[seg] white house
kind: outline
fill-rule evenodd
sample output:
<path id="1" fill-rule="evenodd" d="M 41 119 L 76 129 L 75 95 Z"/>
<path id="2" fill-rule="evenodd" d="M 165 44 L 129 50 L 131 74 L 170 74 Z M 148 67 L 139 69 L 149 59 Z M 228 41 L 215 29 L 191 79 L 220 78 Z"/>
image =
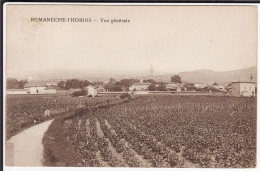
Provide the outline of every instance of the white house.
<path id="1" fill-rule="evenodd" d="M 195 82 L 194 87 L 201 89 L 202 89 L 208 86 L 207 84 L 203 83 L 196 83 Z"/>
<path id="2" fill-rule="evenodd" d="M 87 90 L 87 96 L 95 97 L 97 94 L 97 88 L 91 85 L 88 86 L 83 89 Z"/>
<path id="3" fill-rule="evenodd" d="M 148 90 L 148 85 L 149 87 L 150 83 L 135 83 L 129 87 L 129 90 L 132 91 L 141 91 Z"/>
<path id="4" fill-rule="evenodd" d="M 175 91 L 179 92 L 183 90 L 185 90 L 185 88 L 183 84 L 181 83 L 176 83 L 170 82 L 165 85 L 167 90 Z"/>
<path id="5" fill-rule="evenodd" d="M 149 91 L 135 91 L 134 94 L 140 94 L 144 95 L 145 94 L 149 94 Z"/>
<path id="6" fill-rule="evenodd" d="M 25 87 L 25 91 L 26 89 L 29 93 L 30 94 L 52 94 L 56 93 L 56 89 L 49 89 L 45 88 L 47 87 L 45 83 L 37 82 L 29 82 L 31 83 L 26 83 L 24 87 Z"/>
<path id="7" fill-rule="evenodd" d="M 255 93 L 255 89 L 256 87 L 254 82 L 232 82 L 231 85 L 231 90 L 228 92 L 230 92 L 232 96 L 241 97 L 241 96 L 245 97 L 249 97 L 253 96 L 253 98 L 256 94 Z"/>

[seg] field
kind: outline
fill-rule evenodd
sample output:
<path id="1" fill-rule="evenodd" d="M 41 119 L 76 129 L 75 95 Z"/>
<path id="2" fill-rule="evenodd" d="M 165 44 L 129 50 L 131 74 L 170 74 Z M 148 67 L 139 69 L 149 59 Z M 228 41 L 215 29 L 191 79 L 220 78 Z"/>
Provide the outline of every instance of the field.
<path id="1" fill-rule="evenodd" d="M 56 114 L 61 114 L 68 111 L 81 106 L 86 105 L 90 106 L 105 102 L 108 100 L 112 100 L 116 99 L 114 96 L 90 98 L 86 97 L 71 97 L 67 94 L 54 94 L 50 95 L 6 95 L 6 137 L 9 138 L 25 128 L 31 126 L 47 119 L 53 118 L 54 116 L 46 118 L 44 116 L 45 111 L 48 110 Z"/>
<path id="2" fill-rule="evenodd" d="M 79 159 L 75 165 L 79 166 L 145 167 L 197 167 L 236 168 L 251 168 L 256 166 L 256 98 L 250 98 L 221 97 L 207 96 L 187 96 L 165 95 L 149 95 L 137 97 L 129 102 L 95 110 L 83 110 L 77 111 L 77 114 L 64 120 L 62 124 L 62 136 L 69 143 Z M 63 161 L 58 163 L 64 166 L 71 165 Z M 57 156 L 49 160 L 53 162 L 58 161 Z"/>

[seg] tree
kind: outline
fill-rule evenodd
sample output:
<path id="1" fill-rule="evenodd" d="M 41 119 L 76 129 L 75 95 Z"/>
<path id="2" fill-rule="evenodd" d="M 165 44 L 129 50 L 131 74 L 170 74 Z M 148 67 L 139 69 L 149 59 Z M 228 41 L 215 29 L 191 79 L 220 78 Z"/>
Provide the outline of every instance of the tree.
<path id="1" fill-rule="evenodd" d="M 109 83 L 115 83 L 117 81 L 115 79 L 111 77 L 109 80 Z"/>
<path id="2" fill-rule="evenodd" d="M 156 89 L 156 88 L 155 84 L 150 84 L 147 89 L 149 90 L 147 91 L 155 91 Z"/>
<path id="3" fill-rule="evenodd" d="M 122 84 L 121 86 L 120 82 L 116 82 L 115 84 L 109 83 L 104 86 L 104 89 L 108 91 L 114 91 L 119 92 L 117 91 L 122 91 Z"/>
<path id="4" fill-rule="evenodd" d="M 180 83 L 182 83 L 181 78 L 179 75 L 175 75 L 171 77 L 171 82 Z"/>
<path id="5" fill-rule="evenodd" d="M 60 81 L 60 83 L 59 81 L 57 85 L 59 89 L 64 89 L 65 87 L 65 81 Z"/>
<path id="6" fill-rule="evenodd" d="M 61 89 L 65 89 L 78 88 L 83 88 L 89 85 L 91 85 L 91 83 L 90 82 L 86 80 L 70 79 L 69 80 L 65 81 L 67 82 L 61 81 L 58 83 L 58 87 Z"/>
<path id="7" fill-rule="evenodd" d="M 152 79 L 146 79 L 148 80 L 143 80 L 144 83 L 149 83 L 156 84 L 157 82 Z"/>
<path id="8" fill-rule="evenodd" d="M 130 86 L 135 83 L 139 83 L 140 81 L 141 80 L 130 78 L 132 79 L 122 79 L 120 82 L 120 83 L 122 87 L 122 89 L 125 89 L 123 90 L 128 91 Z"/>
<path id="9" fill-rule="evenodd" d="M 72 97 L 85 96 L 86 96 L 88 92 L 86 91 L 88 90 L 81 89 L 83 90 L 73 92 L 71 95 Z"/>
<path id="10" fill-rule="evenodd" d="M 158 91 L 166 91 L 166 87 L 164 82 L 161 81 L 159 84 L 158 88 L 157 86 L 156 89 Z"/>
<path id="11" fill-rule="evenodd" d="M 22 80 L 18 81 L 17 79 L 13 78 L 7 78 L 6 83 L 6 88 L 9 89 L 23 89 L 25 84 L 27 83 L 27 80 Z"/>

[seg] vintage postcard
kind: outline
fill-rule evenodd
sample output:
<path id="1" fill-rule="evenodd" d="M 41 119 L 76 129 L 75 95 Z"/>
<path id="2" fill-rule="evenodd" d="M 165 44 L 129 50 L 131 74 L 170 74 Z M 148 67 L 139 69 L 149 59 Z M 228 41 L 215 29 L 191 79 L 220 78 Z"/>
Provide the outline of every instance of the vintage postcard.
<path id="1" fill-rule="evenodd" d="M 214 5 L 195 6 L 175 5 L 150 5 L 68 4 L 14 4 L 10 3 L 5 6 L 5 92 L 4 96 L 5 146 L 5 166 L 99 167 L 176 168 L 256 168 L 257 80 L 257 32 L 258 8 L 253 5 L 242 6 Z"/>

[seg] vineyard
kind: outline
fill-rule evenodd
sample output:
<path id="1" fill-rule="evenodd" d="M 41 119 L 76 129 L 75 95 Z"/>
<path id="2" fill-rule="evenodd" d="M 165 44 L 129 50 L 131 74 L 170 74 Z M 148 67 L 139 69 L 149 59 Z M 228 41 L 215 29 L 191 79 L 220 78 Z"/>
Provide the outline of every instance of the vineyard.
<path id="1" fill-rule="evenodd" d="M 221 97 L 207 96 L 185 96 L 163 95 L 148 95 L 138 97 L 126 103 L 121 104 L 94 110 L 88 109 L 76 111 L 77 114 L 67 118 L 61 124 L 61 130 L 58 135 L 64 136 L 64 142 L 71 144 L 71 148 L 79 160 L 75 161 L 77 166 L 128 167 L 197 167 L 236 168 L 251 168 L 256 166 L 256 98 L 250 98 Z M 54 164 L 58 159 L 57 154 L 48 159 Z M 66 166 L 72 165 L 63 161 L 61 165 Z M 54 135 L 56 128 L 51 133 Z M 49 140 L 45 142 L 51 142 L 55 140 Z M 60 160 L 67 158 L 63 156 Z"/>
<path id="2" fill-rule="evenodd" d="M 6 137 L 9 138 L 14 135 L 22 129 L 32 125 L 36 121 L 42 121 L 46 119 L 51 119 L 49 118 L 44 118 L 44 114 L 46 110 L 55 110 L 58 114 L 64 111 L 72 110 L 78 106 L 90 106 L 98 104 L 104 102 L 117 99 L 113 96 L 107 97 L 101 97 L 93 98 L 83 97 L 77 98 L 62 94 L 57 94 L 55 95 L 6 95 L 6 133 Z"/>

